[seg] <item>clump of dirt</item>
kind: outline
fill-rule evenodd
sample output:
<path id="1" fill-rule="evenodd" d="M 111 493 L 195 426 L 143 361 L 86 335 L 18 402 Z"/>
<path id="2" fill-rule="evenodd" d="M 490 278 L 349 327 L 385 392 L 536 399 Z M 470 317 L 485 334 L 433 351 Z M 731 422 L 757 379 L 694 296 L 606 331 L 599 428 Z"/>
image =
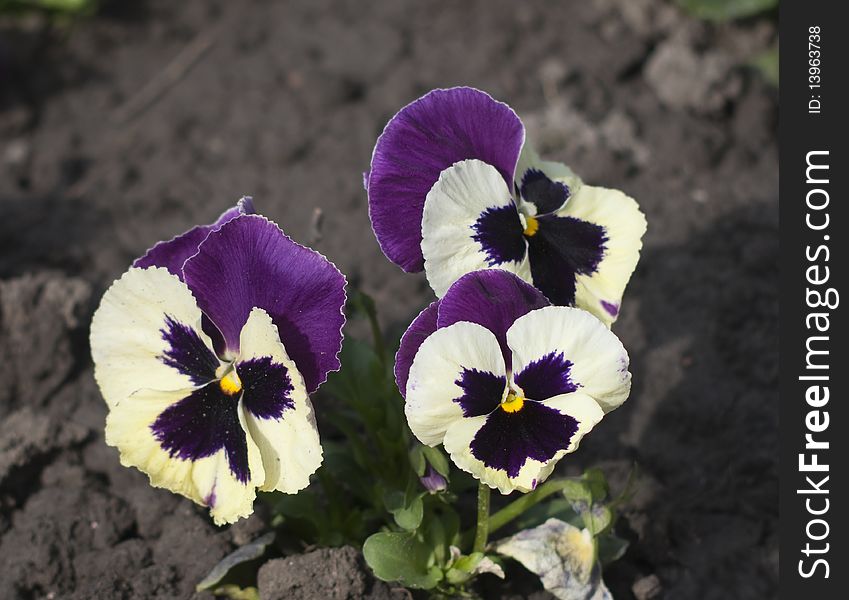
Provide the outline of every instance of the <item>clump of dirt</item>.
<path id="1" fill-rule="evenodd" d="M 638 200 L 650 223 L 642 258 L 614 329 L 631 354 L 634 392 L 558 469 L 568 474 L 600 464 L 619 488 L 636 461 L 643 477 L 627 512 L 631 549 L 604 573 L 616 599 L 635 598 L 661 588 L 666 598 L 771 598 L 777 591 L 777 343 L 777 93 L 744 65 L 777 38 L 773 23 L 756 20 L 717 27 L 695 22 L 664 0 L 525 1 L 481 0 L 462 2 L 319 0 L 307 3 L 149 2 L 107 3 L 105 11 L 58 36 L 3 20 L 0 25 L 0 96 L 0 407 L 0 598 L 189 598 L 196 584 L 225 554 L 264 528 L 262 515 L 231 528 L 216 528 L 202 508 L 148 484 L 144 474 L 119 466 L 117 452 L 103 443 L 105 407 L 93 380 L 87 342 L 88 320 L 101 293 L 147 246 L 213 218 L 246 193 L 297 241 L 315 246 L 376 301 L 387 330 L 400 330 L 432 296 L 423 277 L 403 274 L 382 256 L 370 230 L 361 176 L 382 127 L 398 108 L 431 88 L 473 84 L 510 103 L 525 121 L 530 138 L 546 157 L 568 163 L 590 183 L 621 188 Z M 286 593 L 308 597 L 378 597 L 386 587 L 371 580 L 351 548 L 280 559 L 263 568 L 260 584 L 266 594 Z M 545 597 L 537 584 L 518 575 L 503 597 Z"/>
<path id="2" fill-rule="evenodd" d="M 308 600 L 389 600 L 400 597 L 389 585 L 375 579 L 366 566 L 359 550 L 349 547 L 320 549 L 300 555 L 270 560 L 259 569 L 258 586 L 260 597 L 264 600 L 286 600 L 293 598 Z"/>

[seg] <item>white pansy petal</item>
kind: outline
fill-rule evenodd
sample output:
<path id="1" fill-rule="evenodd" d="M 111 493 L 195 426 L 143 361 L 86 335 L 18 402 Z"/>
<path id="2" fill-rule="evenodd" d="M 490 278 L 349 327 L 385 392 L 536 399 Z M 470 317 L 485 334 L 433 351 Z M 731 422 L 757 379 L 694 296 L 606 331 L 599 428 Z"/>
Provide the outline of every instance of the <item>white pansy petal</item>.
<path id="1" fill-rule="evenodd" d="M 456 465 L 484 483 L 506 494 L 516 490 L 528 492 L 547 479 L 562 456 L 577 449 L 580 438 L 600 420 L 603 414 L 593 399 L 581 393 L 573 393 L 541 402 L 526 400 L 505 404 L 490 414 L 472 419 L 463 419 L 450 425 L 444 439 L 444 446 Z"/>
<path id="2" fill-rule="evenodd" d="M 577 428 L 570 439 L 568 448 L 562 454 L 568 454 L 577 450 L 582 438 L 592 430 L 594 426 L 602 420 L 604 412 L 596 401 L 590 396 L 580 392 L 575 392 L 561 395 L 540 402 L 545 406 L 556 410 L 560 413 L 572 417 L 577 423 Z"/>
<path id="3" fill-rule="evenodd" d="M 405 411 L 412 432 L 422 443 L 433 446 L 442 442 L 445 432 L 454 421 L 463 420 L 495 410 L 507 392 L 506 370 L 500 347 L 494 334 L 480 325 L 467 322 L 459 322 L 434 332 L 421 345 L 412 363 L 407 383 Z"/>
<path id="4" fill-rule="evenodd" d="M 577 275 L 576 306 L 592 312 L 606 323 L 611 324 L 617 318 L 626 286 L 638 263 L 642 242 L 647 226 L 645 216 L 640 210 L 636 201 L 618 190 L 592 186 L 582 186 L 579 192 L 574 195 L 562 210 L 557 213 L 560 217 L 572 217 L 603 227 L 606 239 L 604 253 L 593 274 L 581 274 Z"/>
<path id="5" fill-rule="evenodd" d="M 444 437 L 444 447 L 456 466 L 465 471 L 483 483 L 505 495 L 517 490 L 524 492 L 530 492 L 553 471 L 554 461 L 548 464 L 531 459 L 527 459 L 517 474 L 510 476 L 506 470 L 488 467 L 485 462 L 476 456 L 472 448 L 473 442 L 480 431 L 487 423 L 487 415 L 463 420 L 452 423 Z"/>
<path id="6" fill-rule="evenodd" d="M 265 477 L 258 448 L 246 434 L 244 419 L 234 399 L 221 393 L 217 381 L 201 388 L 172 391 L 142 390 L 116 403 L 107 417 L 106 442 L 118 448 L 122 465 L 135 467 L 148 475 L 153 486 L 167 489 L 209 507 L 216 524 L 231 523 L 252 513 L 256 487 Z"/>
<path id="7" fill-rule="evenodd" d="M 105 400 L 110 407 L 141 389 L 177 390 L 199 385 L 211 379 L 220 363 L 213 351 L 210 339 L 200 328 L 201 312 L 187 286 L 164 268 L 131 268 L 107 290 L 92 320 L 90 340 L 96 378 Z"/>
<path id="8" fill-rule="evenodd" d="M 236 369 L 243 388 L 242 404 L 250 436 L 260 449 L 266 479 L 260 488 L 265 491 L 276 490 L 286 493 L 294 493 L 308 486 L 310 477 L 322 464 L 322 450 L 311 404 L 301 375 L 280 341 L 277 330 L 270 317 L 263 309 L 253 308 L 240 334 L 240 355 L 236 362 Z"/>
<path id="9" fill-rule="evenodd" d="M 512 351 L 513 377 L 515 384 L 523 390 L 525 397 L 541 400 L 577 390 L 593 398 L 606 413 L 623 403 L 630 392 L 631 375 L 628 369 L 628 355 L 619 339 L 603 323 L 586 311 L 569 307 L 543 307 L 520 317 L 507 332 L 508 345 Z"/>
<path id="10" fill-rule="evenodd" d="M 530 272 L 527 260 L 527 245 L 523 237 L 524 223 L 514 203 L 508 186 L 496 168 L 479 160 L 463 160 L 443 171 L 429 192 L 425 201 L 422 224 L 422 246 L 426 276 L 437 297 L 442 297 L 451 285 L 464 274 L 486 268 L 500 268 L 515 273 L 530 282 Z"/>

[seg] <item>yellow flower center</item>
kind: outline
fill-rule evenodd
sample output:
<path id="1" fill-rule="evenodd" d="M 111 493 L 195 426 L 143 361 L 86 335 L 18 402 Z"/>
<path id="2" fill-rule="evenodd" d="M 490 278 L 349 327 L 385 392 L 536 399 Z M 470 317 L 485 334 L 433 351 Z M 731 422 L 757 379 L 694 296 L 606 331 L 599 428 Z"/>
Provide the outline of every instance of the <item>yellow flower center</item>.
<path id="1" fill-rule="evenodd" d="M 235 369 L 235 368 L 228 372 L 225 376 L 220 379 L 219 384 L 222 391 L 226 394 L 231 396 L 241 391 L 242 389 L 242 384 Z"/>
<path id="2" fill-rule="evenodd" d="M 501 409 L 508 413 L 514 413 L 519 411 L 523 408 L 525 400 L 523 397 L 510 392 L 505 400 L 500 405 Z"/>
<path id="3" fill-rule="evenodd" d="M 530 237 L 534 236 L 537 232 L 539 228 L 539 224 L 538 220 L 534 217 L 530 216 L 526 216 L 526 226 L 523 232 L 524 236 Z"/>

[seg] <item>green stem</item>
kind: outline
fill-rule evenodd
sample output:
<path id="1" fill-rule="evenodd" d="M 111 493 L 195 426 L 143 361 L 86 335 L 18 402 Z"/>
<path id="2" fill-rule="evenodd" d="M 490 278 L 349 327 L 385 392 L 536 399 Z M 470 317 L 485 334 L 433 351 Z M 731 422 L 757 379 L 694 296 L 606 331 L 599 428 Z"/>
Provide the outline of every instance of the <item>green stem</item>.
<path id="1" fill-rule="evenodd" d="M 567 486 L 568 479 L 555 479 L 547 482 L 541 485 L 533 491 L 520 497 L 492 515 L 489 520 L 489 531 L 493 532 L 501 528 L 533 506 L 550 496 L 563 490 Z"/>
<path id="2" fill-rule="evenodd" d="M 484 552 L 487 542 L 489 533 L 490 523 L 489 510 L 490 512 L 490 488 L 486 485 L 480 482 L 478 490 L 477 511 L 477 526 L 473 548 L 473 552 Z"/>

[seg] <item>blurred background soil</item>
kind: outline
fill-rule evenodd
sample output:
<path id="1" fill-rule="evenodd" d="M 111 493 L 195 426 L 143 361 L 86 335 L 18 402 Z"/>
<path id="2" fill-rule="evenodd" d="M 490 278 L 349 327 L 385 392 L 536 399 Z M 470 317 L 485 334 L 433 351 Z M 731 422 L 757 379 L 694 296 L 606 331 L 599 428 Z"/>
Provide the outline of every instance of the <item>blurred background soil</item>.
<path id="1" fill-rule="evenodd" d="M 587 182 L 621 188 L 640 201 L 649 223 L 644 252 L 615 329 L 632 355 L 633 396 L 559 468 L 568 473 L 598 463 L 619 487 L 635 462 L 642 475 L 638 492 L 626 512 L 631 548 L 605 575 L 617 599 L 762 599 L 777 595 L 777 289 L 778 257 L 777 92 L 749 63 L 776 41 L 773 22 L 756 18 L 719 26 L 696 21 L 665 0 L 544 0 L 235 2 L 142 2 L 110 2 L 91 18 L 45 28 L 41 19 L 0 20 L 0 598 L 186 598 L 218 559 L 262 530 L 260 515 L 225 529 L 215 528 L 203 510 L 167 492 L 150 488 L 144 475 L 119 466 L 117 452 L 102 441 L 105 407 L 94 384 L 86 337 L 90 316 L 105 287 L 151 244 L 213 219 L 245 193 L 296 240 L 316 247 L 377 301 L 386 328 L 399 331 L 432 298 L 423 276 L 404 275 L 382 256 L 370 230 L 362 181 L 376 137 L 396 109 L 434 87 L 472 84 L 515 107 L 542 155 L 569 163 Z M 318 598 L 403 597 L 372 582 L 354 555 L 300 556 L 295 581 L 282 558 L 262 572 L 266 597 Z M 545 593 L 514 583 L 503 596 L 546 598 Z"/>

